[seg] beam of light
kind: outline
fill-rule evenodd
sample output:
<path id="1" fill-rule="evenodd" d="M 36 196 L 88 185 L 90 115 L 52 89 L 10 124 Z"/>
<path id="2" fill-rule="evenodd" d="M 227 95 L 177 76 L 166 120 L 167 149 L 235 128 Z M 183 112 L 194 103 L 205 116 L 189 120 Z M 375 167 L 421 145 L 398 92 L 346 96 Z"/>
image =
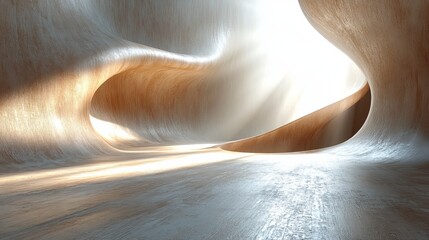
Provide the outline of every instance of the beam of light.
<path id="1" fill-rule="evenodd" d="M 127 141 L 138 141 L 141 137 L 133 131 L 128 128 L 108 121 L 104 121 L 95 117 L 91 116 L 90 115 L 90 120 L 93 127 L 96 132 L 105 139 L 110 142 L 113 142 L 118 140 Z"/>
<path id="2" fill-rule="evenodd" d="M 193 153 L 200 152 L 209 151 L 209 150 L 219 144 L 214 143 L 192 144 L 169 145 L 163 144 L 158 144 L 154 143 L 152 146 L 135 147 L 118 150 L 125 153 L 149 153 L 153 154 L 162 153 L 169 153 L 167 154 L 174 153 L 178 153 L 195 152 Z"/>
<path id="3" fill-rule="evenodd" d="M 111 181 L 162 173 L 201 166 L 233 160 L 248 161 L 264 163 L 271 162 L 278 164 L 280 159 L 282 167 L 289 168 L 293 168 L 300 164 L 311 164 L 322 161 L 335 161 L 336 157 L 328 152 L 307 153 L 295 154 L 255 154 L 231 152 L 221 150 L 217 148 L 213 148 L 198 152 L 190 152 L 179 155 L 174 154 L 163 156 L 156 156 L 139 159 L 127 160 L 126 156 L 121 156 L 122 160 L 118 160 L 111 162 L 100 162 L 83 165 L 51 169 L 9 174 L 4 174 L 0 176 L 0 194 L 15 194 L 28 191 L 36 191 L 51 188 L 61 188 L 75 186 L 83 184 L 96 183 Z"/>
<path id="4" fill-rule="evenodd" d="M 267 73 L 265 81 L 267 88 L 275 89 L 281 81 L 286 81 L 284 104 L 288 110 L 288 121 L 291 121 L 317 110 L 350 95 L 365 84 L 364 75 L 354 63 L 343 53 L 329 42 L 313 28 L 304 15 L 297 1 L 270 0 L 272 1 L 261 1 L 260 29 L 257 34 L 261 42 L 261 48 L 267 55 L 266 59 Z"/>
<path id="5" fill-rule="evenodd" d="M 151 157 L 133 160 L 121 160 L 117 159 L 113 162 L 105 162 L 69 167 L 45 170 L 40 170 L 22 173 L 6 174 L 0 177 L 0 193 L 4 194 L 24 192 L 29 190 L 34 191 L 50 188 L 59 188 L 73 186 L 88 183 L 93 183 L 118 180 L 140 176 L 155 174 L 221 162 L 249 156 L 251 154 L 245 153 L 237 153 L 222 151 L 218 149 L 209 149 L 209 150 L 198 152 L 193 152 L 177 155 L 173 154 L 165 156 Z"/>
<path id="6" fill-rule="evenodd" d="M 320 35 L 310 24 L 303 14 L 297 1 L 285 1 L 269 0 L 267 1 L 258 1 L 250 13 L 254 14 L 256 24 L 245 28 L 242 35 L 228 38 L 229 33 L 225 33 L 218 39 L 216 51 L 206 57 L 194 57 L 154 51 L 147 49 L 128 49 L 127 53 L 133 55 L 145 54 L 162 56 L 191 63 L 206 63 L 213 62 L 223 66 L 224 55 L 228 55 L 229 47 L 242 47 L 246 50 L 237 50 L 237 54 L 229 65 L 215 74 L 229 79 L 233 82 L 238 79 L 236 86 L 225 84 L 217 98 L 224 99 L 219 101 L 219 112 L 210 112 L 214 126 L 219 122 L 219 116 L 231 116 L 223 124 L 219 136 L 212 139 L 233 140 L 254 136 L 272 130 L 348 96 L 359 89 L 365 83 L 363 74 L 349 58 Z M 92 118 L 91 122 L 97 132 L 110 142 L 127 141 L 139 141 L 140 135 L 123 126 Z M 115 57 L 105 52 L 106 61 Z M 217 136 L 217 132 L 206 135 Z"/>
<path id="7" fill-rule="evenodd" d="M 212 147 L 216 145 L 216 144 L 211 143 L 207 143 L 205 144 L 193 144 L 175 145 L 167 146 L 166 148 L 173 151 L 178 152 L 194 151 L 206 149 Z"/>

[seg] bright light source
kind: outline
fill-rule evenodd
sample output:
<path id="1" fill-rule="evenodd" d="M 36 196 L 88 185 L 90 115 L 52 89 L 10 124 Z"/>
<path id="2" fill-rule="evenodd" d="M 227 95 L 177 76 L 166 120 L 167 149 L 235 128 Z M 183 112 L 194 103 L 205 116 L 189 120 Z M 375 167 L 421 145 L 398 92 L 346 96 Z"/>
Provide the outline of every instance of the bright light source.
<path id="1" fill-rule="evenodd" d="M 173 154 L 165 156 L 161 153 L 159 156 L 128 160 L 121 160 L 116 157 L 116 161 L 110 162 L 98 162 L 84 165 L 26 172 L 0 176 L 0 186 L 5 186 L 0 190 L 0 194 L 17 193 L 30 190 L 35 191 L 51 187 L 60 187 L 78 185 L 85 183 L 93 183 L 117 180 L 139 176 L 154 174 L 199 166 L 237 159 L 252 155 L 248 153 L 242 153 L 228 152 L 217 149 L 213 149 L 208 151 L 194 152 L 179 155 Z"/>
<path id="2" fill-rule="evenodd" d="M 275 0 L 269 1 L 265 0 L 260 2 L 261 6 L 260 23 L 260 29 L 258 33 L 261 43 L 261 47 L 266 55 L 267 77 L 267 86 L 274 88 L 282 81 L 289 81 L 288 88 L 284 93 L 289 96 L 285 98 L 285 104 L 294 108 L 289 114 L 291 121 L 350 95 L 365 84 L 365 77 L 355 64 L 343 53 L 330 43 L 313 28 L 304 15 L 297 1 Z"/>

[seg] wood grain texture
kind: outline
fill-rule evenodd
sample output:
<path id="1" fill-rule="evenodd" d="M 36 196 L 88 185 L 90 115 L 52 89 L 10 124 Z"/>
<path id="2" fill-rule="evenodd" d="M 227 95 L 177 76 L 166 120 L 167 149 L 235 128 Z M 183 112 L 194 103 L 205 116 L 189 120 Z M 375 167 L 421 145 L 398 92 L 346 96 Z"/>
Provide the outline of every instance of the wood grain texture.
<path id="1" fill-rule="evenodd" d="M 276 87 L 277 94 L 259 93 L 267 84 L 264 80 L 264 55 L 258 48 L 259 44 L 252 35 L 258 25 L 258 9 L 250 6 L 258 2 L 236 1 L 122 1 L 54 1 L 41 0 L 37 1 L 1 1 L 0 88 L 0 163 L 34 162 L 64 158 L 77 158 L 95 155 L 111 154 L 121 148 L 167 144 L 211 142 L 225 142 L 258 135 L 284 124 L 293 107 L 283 107 L 283 98 L 288 88 L 287 82 Z M 123 137 L 96 125 L 93 120 L 113 124 L 121 131 L 132 134 L 132 138 Z"/>
<path id="2" fill-rule="evenodd" d="M 355 121 L 360 116 L 366 116 L 367 111 L 360 112 L 354 111 L 359 107 L 369 109 L 368 100 L 363 97 L 367 94 L 369 98 L 369 86 L 366 84 L 357 92 L 348 97 L 315 112 L 309 114 L 275 130 L 269 132 L 258 136 L 225 144 L 220 147 L 225 150 L 244 152 L 271 153 L 304 151 L 327 147 L 341 143 L 352 137 L 360 128 L 363 124 L 366 118 L 361 118 L 359 122 Z M 339 119 L 347 114 L 351 115 L 349 120 Z M 350 109 L 350 112 L 346 111 Z"/>
<path id="3" fill-rule="evenodd" d="M 245 16 L 233 16 L 228 13 L 237 8 L 236 4 L 190 1 L 179 3 L 172 1 L 160 3 L 156 1 L 42 1 L 1 1 L 1 37 L 0 52 L 1 56 L 0 83 L 0 159 L 1 163 L 28 162 L 111 153 L 115 151 L 93 128 L 90 121 L 90 112 L 96 113 L 98 94 L 91 103 L 96 91 L 104 82 L 121 77 L 121 80 L 128 81 L 128 89 L 136 89 L 138 82 L 130 83 L 132 73 L 143 78 L 152 74 L 157 74 L 157 78 L 163 78 L 166 72 L 170 72 L 168 79 L 174 80 L 187 71 L 194 79 L 213 65 L 213 52 L 221 48 L 223 39 L 227 37 L 225 29 L 233 29 L 240 25 Z M 190 117 L 176 115 L 168 125 L 182 127 Z M 174 94 L 167 97 L 169 93 L 152 91 L 167 105 L 176 98 Z M 169 88 L 175 88 L 178 84 L 185 87 L 187 80 L 172 84 Z M 177 98 L 189 97 L 189 92 L 183 93 L 177 92 Z M 133 107 L 122 106 L 122 111 L 133 112 Z M 191 14 L 187 13 L 191 6 L 199 10 Z M 129 128 L 137 123 L 129 118 Z M 188 25 L 186 21 L 200 23 L 194 26 Z M 224 18 L 226 22 L 214 21 L 218 17 Z M 116 99 L 110 99 L 110 108 L 119 103 L 111 103 Z M 160 88 L 167 85 L 161 83 L 155 87 Z M 169 15 L 168 19 L 161 20 L 163 15 Z M 200 98 L 204 108 L 205 98 Z M 192 114 L 194 108 L 188 108 Z"/>
<path id="4" fill-rule="evenodd" d="M 263 80 L 265 57 L 254 36 L 260 6 L 288 1 L 250 0 L 126 0 L 0 0 L 0 239 L 427 239 L 429 228 L 429 103 L 429 0 L 300 0 L 302 9 L 315 28 L 352 58 L 365 73 L 368 84 L 362 78 L 356 81 L 358 88 L 347 97 L 290 123 L 286 119 L 298 97 L 288 92 L 289 85 L 273 85 Z M 359 132 L 348 141 L 328 148 L 296 153 L 281 153 L 329 146 L 341 142 L 354 134 L 365 120 L 370 100 L 372 104 L 368 118 Z M 226 143 L 223 148 L 242 152 L 226 151 L 218 147 L 170 145 L 207 142 Z M 281 154 L 257 154 L 248 152 L 276 152 Z"/>
<path id="5" fill-rule="evenodd" d="M 258 91 L 263 88 L 263 54 L 258 53 L 250 26 L 256 26 L 258 9 L 243 1 L 167 1 L 162 3 L 157 1 L 26 1 L 2 1 L 1 43 L 0 95 L 0 150 L 2 163 L 27 162 L 73 157 L 109 154 L 123 148 L 164 144 L 212 142 L 219 143 L 243 139 L 246 144 L 253 141 L 247 138 L 267 133 L 247 147 L 236 142 L 223 147 L 232 150 L 271 152 L 299 151 L 328 146 L 342 142 L 355 133 L 356 129 L 339 134 L 328 123 L 364 95 L 361 91 L 346 99 L 283 127 L 275 133 L 268 132 L 288 122 L 279 121 L 290 109 L 283 109 L 279 91 L 287 88 L 287 84 L 276 88 L 276 94 L 258 97 Z M 338 148 L 339 152 L 396 155 L 417 154 L 416 158 L 427 157 L 429 119 L 428 102 L 428 2 L 382 1 L 364 4 L 358 1 L 303 1 L 299 2 L 304 12 L 314 27 L 353 58 L 367 76 L 373 102 L 369 117 L 362 130 L 353 138 Z M 106 137 L 103 129 L 94 125 L 94 119 L 117 125 L 120 130 L 132 134 L 132 140 L 120 136 Z M 343 124 L 351 126 L 357 120 L 348 116 Z"/>
<path id="6" fill-rule="evenodd" d="M 370 85 L 372 96 L 372 104 L 368 119 L 363 128 L 352 140 L 347 143 L 352 154 L 366 154 L 371 157 L 375 155 L 405 160 L 418 159 L 427 160 L 429 154 L 428 150 L 429 138 L 429 38 L 429 1 L 411 1 L 393 0 L 371 1 L 359 1 L 325 0 L 321 1 L 301 0 L 300 4 L 305 14 L 316 29 L 350 56 L 364 72 Z"/>

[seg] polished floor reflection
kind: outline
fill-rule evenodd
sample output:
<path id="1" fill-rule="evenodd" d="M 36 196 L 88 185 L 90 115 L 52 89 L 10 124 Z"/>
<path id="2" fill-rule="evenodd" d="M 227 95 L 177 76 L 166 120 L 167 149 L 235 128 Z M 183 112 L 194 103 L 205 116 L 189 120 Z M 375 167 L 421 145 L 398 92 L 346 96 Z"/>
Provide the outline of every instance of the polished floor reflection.
<path id="1" fill-rule="evenodd" d="M 155 147 L 143 153 L 129 153 L 124 157 L 113 156 L 109 159 L 95 159 L 87 164 L 74 164 L 69 160 L 35 166 L 3 167 L 0 179 L 0 239 L 201 239 L 427 239 L 429 231 L 429 175 L 427 166 L 408 166 L 375 162 L 364 162 L 335 157 L 326 152 L 302 154 L 262 154 L 234 153 L 212 148 L 194 150 L 175 148 L 159 151 Z"/>

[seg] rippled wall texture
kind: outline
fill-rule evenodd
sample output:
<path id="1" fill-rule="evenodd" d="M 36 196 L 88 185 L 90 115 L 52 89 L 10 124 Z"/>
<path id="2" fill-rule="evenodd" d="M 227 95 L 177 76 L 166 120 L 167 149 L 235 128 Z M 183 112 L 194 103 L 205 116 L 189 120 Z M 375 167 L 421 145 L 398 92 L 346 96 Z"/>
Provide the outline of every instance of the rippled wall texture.
<path id="1" fill-rule="evenodd" d="M 280 1 L 214 1 L 209 0 L 165 1 L 111 1 L 84 0 L 62 1 L 41 0 L 37 1 L 0 1 L 0 163 L 12 163 L 107 154 L 136 147 L 171 144 L 217 143 L 227 150 L 253 152 L 282 152 L 308 150 L 335 145 L 352 137 L 364 123 L 371 102 L 368 118 L 360 131 L 349 141 L 332 149 L 338 153 L 389 159 L 420 160 L 429 157 L 429 3 L 425 1 L 374 1 L 332 0 L 320 1 L 302 0 L 298 3 L 282 5 Z M 358 66 L 327 43 L 326 51 L 321 53 L 302 37 L 293 43 L 287 42 L 298 35 L 289 31 L 303 29 L 305 24 L 286 17 L 302 12 L 319 32 L 347 54 Z M 335 72 L 345 72 L 339 83 L 332 80 Z M 311 80 L 306 84 L 296 80 L 300 74 Z M 338 54 L 337 64 L 323 65 Z M 327 41 L 318 34 L 307 38 Z M 285 11 L 293 6 L 298 7 L 292 11 Z"/>

